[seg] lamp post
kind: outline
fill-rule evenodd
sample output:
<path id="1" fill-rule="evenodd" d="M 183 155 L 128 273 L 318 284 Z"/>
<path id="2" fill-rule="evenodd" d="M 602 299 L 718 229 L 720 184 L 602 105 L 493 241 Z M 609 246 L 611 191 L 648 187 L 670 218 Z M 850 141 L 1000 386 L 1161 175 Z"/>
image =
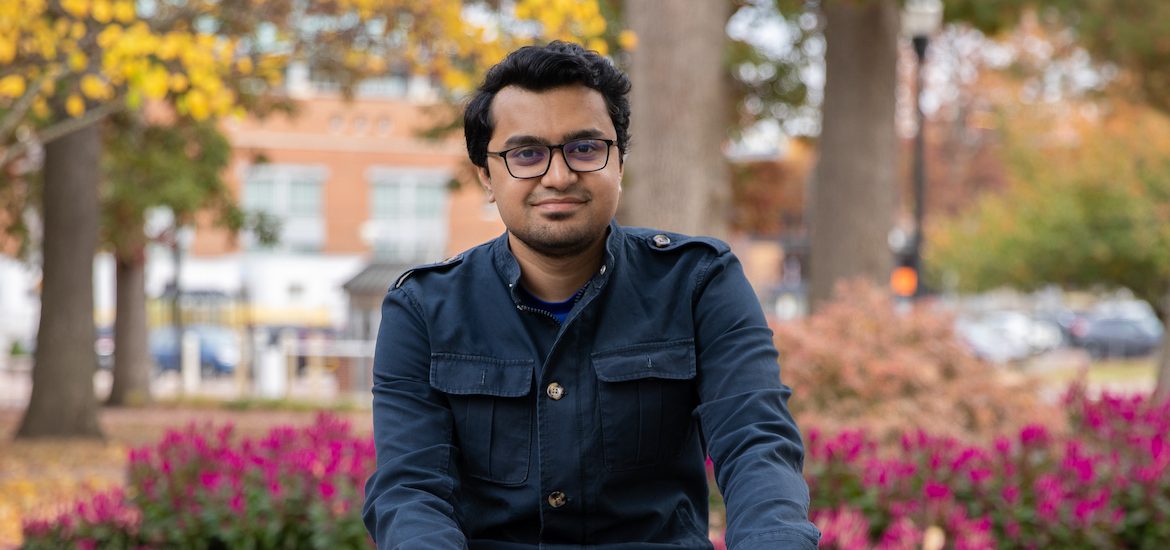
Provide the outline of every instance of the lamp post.
<path id="1" fill-rule="evenodd" d="M 923 225 L 926 193 L 925 186 L 925 115 L 922 108 L 923 76 L 923 68 L 929 37 L 941 27 L 943 8 L 941 0 L 908 0 L 903 10 L 902 19 L 902 33 L 911 39 L 916 56 L 914 104 L 917 125 L 915 140 L 913 164 L 914 214 L 914 227 L 910 253 L 910 267 L 917 277 L 915 292 L 915 298 L 923 296 L 922 267 Z"/>

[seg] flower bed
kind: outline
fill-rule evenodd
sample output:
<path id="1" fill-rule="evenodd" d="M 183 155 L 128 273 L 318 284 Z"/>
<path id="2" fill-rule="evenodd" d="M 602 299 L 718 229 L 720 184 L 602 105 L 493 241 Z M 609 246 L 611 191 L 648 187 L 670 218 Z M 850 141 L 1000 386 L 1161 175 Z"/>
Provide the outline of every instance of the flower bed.
<path id="1" fill-rule="evenodd" d="M 127 489 L 100 493 L 51 519 L 24 522 L 24 548 L 59 548 L 66 545 L 84 548 L 227 548 L 248 547 L 271 548 L 356 548 L 370 545 L 359 515 L 364 482 L 374 464 L 373 443 L 368 437 L 352 437 L 349 424 L 328 415 L 320 415 L 312 425 L 299 429 L 284 427 L 273 429 L 265 438 L 236 441 L 231 426 L 200 429 L 194 426 L 181 431 L 170 431 L 157 445 L 130 451 Z"/>
<path id="2" fill-rule="evenodd" d="M 1140 396 L 1105 396 L 1093 401 L 1076 387 L 1064 399 L 1070 418 L 1069 436 L 1056 436 L 1041 426 L 1024 427 L 1014 438 L 999 438 L 990 447 L 967 445 L 954 439 L 917 432 L 903 435 L 900 448 L 886 452 L 862 432 L 843 432 L 830 437 L 813 430 L 808 433 L 806 475 L 810 483 L 814 519 L 824 532 L 823 548 L 887 548 L 920 547 L 932 537 L 950 548 L 1163 548 L 1170 545 L 1170 445 L 1170 404 L 1157 405 Z"/>
<path id="3" fill-rule="evenodd" d="M 1093 400 L 1074 387 L 1064 401 L 1071 429 L 1057 433 L 1042 426 L 1030 426 L 983 446 L 917 431 L 908 433 L 892 448 L 858 430 L 829 434 L 811 428 L 806 435 L 807 455 L 805 472 L 811 486 L 813 518 L 824 533 L 823 548 L 1160 548 L 1170 546 L 1170 404 L 1156 405 L 1141 396 L 1104 396 Z M 364 481 L 375 465 L 370 438 L 351 436 L 349 424 L 324 414 L 306 428 L 275 428 L 264 438 L 236 440 L 230 427 L 170 431 L 157 445 L 130 451 L 127 489 L 100 493 L 53 518 L 24 523 L 25 548 L 250 547 L 313 548 L 359 548 L 371 546 L 359 516 Z M 723 535 L 716 530 L 711 538 L 718 543 Z"/>

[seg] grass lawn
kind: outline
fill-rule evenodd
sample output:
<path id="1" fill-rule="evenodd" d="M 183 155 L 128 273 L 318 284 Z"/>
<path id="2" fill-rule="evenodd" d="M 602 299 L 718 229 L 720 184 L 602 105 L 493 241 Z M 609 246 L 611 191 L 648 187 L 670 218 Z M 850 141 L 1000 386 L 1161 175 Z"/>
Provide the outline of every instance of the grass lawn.
<path id="1" fill-rule="evenodd" d="M 1086 383 L 1090 389 L 1106 389 L 1112 391 L 1152 391 L 1156 377 L 1157 365 L 1155 356 L 1140 358 L 1102 360 L 1089 363 L 1084 370 L 1078 368 L 1052 369 L 1038 375 L 1044 379 L 1061 386 L 1066 386 L 1084 374 Z"/>

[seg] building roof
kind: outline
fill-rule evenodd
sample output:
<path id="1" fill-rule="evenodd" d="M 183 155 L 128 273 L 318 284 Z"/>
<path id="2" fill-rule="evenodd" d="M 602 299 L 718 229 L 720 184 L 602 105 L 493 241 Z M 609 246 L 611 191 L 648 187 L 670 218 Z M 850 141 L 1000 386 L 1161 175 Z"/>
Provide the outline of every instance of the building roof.
<path id="1" fill-rule="evenodd" d="M 343 289 L 350 294 L 373 294 L 380 295 L 384 294 L 398 277 L 412 266 L 408 264 L 375 261 L 368 264 L 354 276 L 342 285 Z"/>

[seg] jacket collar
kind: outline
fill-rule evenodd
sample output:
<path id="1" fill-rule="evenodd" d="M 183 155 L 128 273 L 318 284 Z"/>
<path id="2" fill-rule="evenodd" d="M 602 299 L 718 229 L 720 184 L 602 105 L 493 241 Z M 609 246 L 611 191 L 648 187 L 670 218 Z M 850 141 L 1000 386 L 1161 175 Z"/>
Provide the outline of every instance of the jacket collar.
<path id="1" fill-rule="evenodd" d="M 514 294 L 520 280 L 521 272 L 518 262 L 510 249 L 507 230 L 502 235 L 493 240 L 490 246 L 493 264 L 498 273 Z M 602 267 L 591 281 L 595 283 L 599 289 L 610 276 L 622 255 L 626 233 L 615 220 L 611 220 L 605 247 L 605 256 Z"/>

